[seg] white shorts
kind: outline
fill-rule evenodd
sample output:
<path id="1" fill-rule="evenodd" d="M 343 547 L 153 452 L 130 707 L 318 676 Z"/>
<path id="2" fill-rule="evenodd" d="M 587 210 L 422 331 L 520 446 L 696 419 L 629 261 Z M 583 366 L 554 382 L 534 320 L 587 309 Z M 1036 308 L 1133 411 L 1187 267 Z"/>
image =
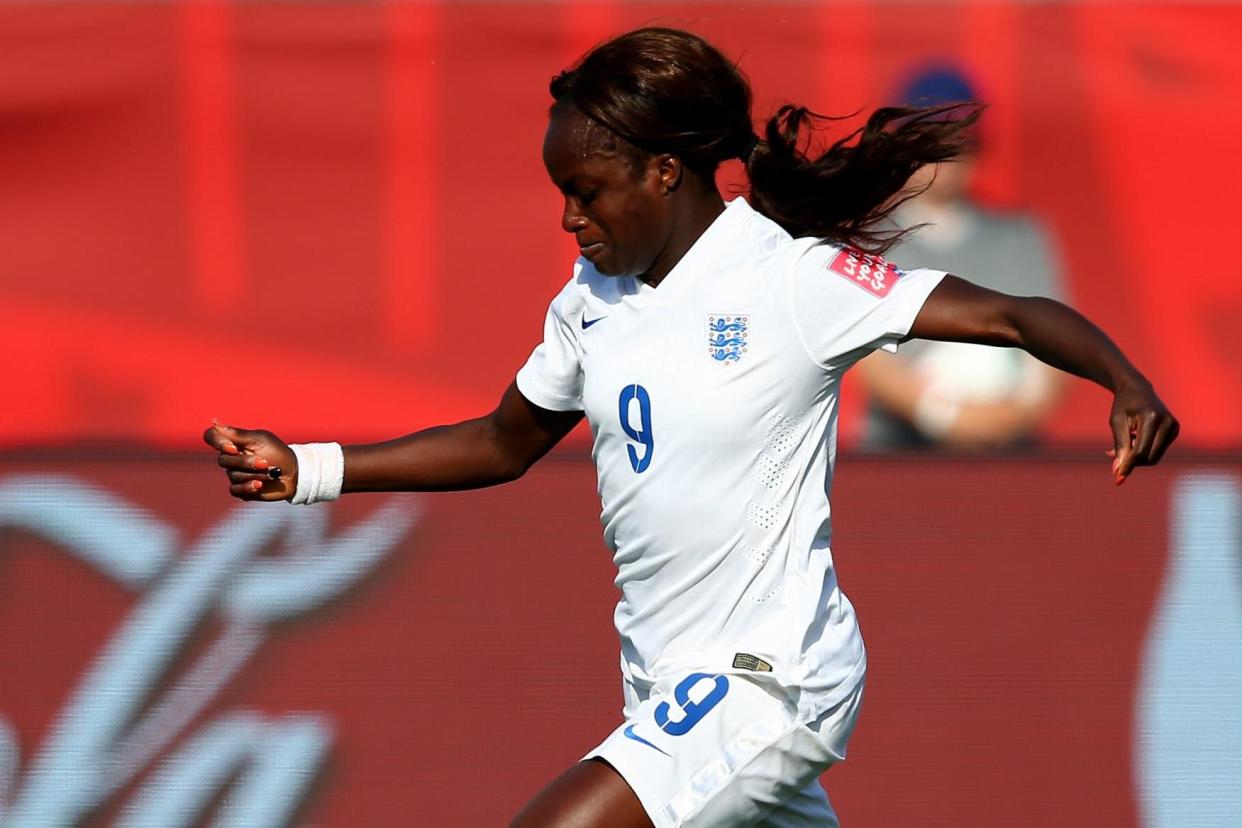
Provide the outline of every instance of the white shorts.
<path id="1" fill-rule="evenodd" d="M 862 682 L 844 699 L 813 722 L 800 719 L 794 694 L 766 675 L 692 673 L 657 682 L 629 719 L 584 759 L 601 758 L 618 771 L 634 791 L 656 827 L 695 826 L 727 828 L 758 825 L 783 828 L 839 825 L 818 778 L 829 766 L 842 760 L 861 705 Z"/>

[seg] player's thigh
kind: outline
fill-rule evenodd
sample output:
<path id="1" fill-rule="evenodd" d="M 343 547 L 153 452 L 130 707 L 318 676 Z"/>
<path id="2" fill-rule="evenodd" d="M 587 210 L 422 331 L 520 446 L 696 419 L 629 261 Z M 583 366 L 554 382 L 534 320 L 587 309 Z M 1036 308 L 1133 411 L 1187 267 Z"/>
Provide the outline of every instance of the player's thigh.
<path id="1" fill-rule="evenodd" d="M 588 758 L 560 775 L 535 796 L 511 822 L 510 828 L 651 828 L 652 824 L 638 798 L 623 778 L 603 760 Z"/>

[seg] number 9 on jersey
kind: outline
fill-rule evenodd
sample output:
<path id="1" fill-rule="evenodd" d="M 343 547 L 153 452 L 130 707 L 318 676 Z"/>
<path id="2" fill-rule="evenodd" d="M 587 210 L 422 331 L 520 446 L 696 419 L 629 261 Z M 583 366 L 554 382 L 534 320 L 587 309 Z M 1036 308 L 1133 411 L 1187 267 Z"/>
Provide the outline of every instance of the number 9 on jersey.
<path id="1" fill-rule="evenodd" d="M 635 472 L 640 473 L 646 470 L 651 462 L 654 446 L 651 424 L 651 404 L 649 394 L 643 386 L 636 384 L 623 387 L 619 399 L 619 418 L 622 429 L 633 442 L 627 445 L 627 451 L 630 462 Z M 638 448 L 633 443 L 637 443 L 642 450 L 641 457 Z M 637 426 L 633 423 L 637 414 Z"/>

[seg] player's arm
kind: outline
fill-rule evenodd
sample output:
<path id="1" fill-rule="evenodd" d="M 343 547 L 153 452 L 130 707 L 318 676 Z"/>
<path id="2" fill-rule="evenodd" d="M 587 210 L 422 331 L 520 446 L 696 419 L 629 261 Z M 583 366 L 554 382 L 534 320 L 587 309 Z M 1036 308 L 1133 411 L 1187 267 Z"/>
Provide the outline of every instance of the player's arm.
<path id="1" fill-rule="evenodd" d="M 518 390 L 516 384 L 510 384 L 496 409 L 486 416 L 453 425 L 435 427 L 397 439 L 375 444 L 345 447 L 345 491 L 435 491 L 479 488 L 511 481 L 520 477 L 570 431 L 584 417 L 581 411 L 560 412 L 543 409 L 529 402 Z"/>
<path id="2" fill-rule="evenodd" d="M 556 412 L 533 406 L 511 383 L 496 409 L 486 416 L 456 424 L 431 428 L 389 441 L 367 445 L 345 446 L 343 492 L 370 491 L 435 491 L 479 488 L 515 480 L 557 443 L 582 419 L 582 411 Z M 215 424 L 204 433 L 204 441 L 219 452 L 218 463 L 228 474 L 231 494 L 244 500 L 285 500 L 293 496 L 297 486 L 297 458 L 285 443 L 268 431 L 240 429 Z M 272 468 L 281 468 L 281 477 L 272 480 L 267 473 Z"/>
<path id="3" fill-rule="evenodd" d="M 949 275 L 931 293 L 918 314 L 908 336 L 914 338 L 968 342 L 1023 349 L 1049 365 L 1095 382 L 1114 393 L 1110 422 L 1114 439 L 1114 473 L 1117 484 L 1123 482 L 1135 466 L 1156 464 L 1178 434 L 1179 424 L 1156 394 L 1149 381 L 1135 368 L 1105 333 L 1074 310 L 1053 300 L 1035 297 L 1016 297 L 986 289 Z"/>

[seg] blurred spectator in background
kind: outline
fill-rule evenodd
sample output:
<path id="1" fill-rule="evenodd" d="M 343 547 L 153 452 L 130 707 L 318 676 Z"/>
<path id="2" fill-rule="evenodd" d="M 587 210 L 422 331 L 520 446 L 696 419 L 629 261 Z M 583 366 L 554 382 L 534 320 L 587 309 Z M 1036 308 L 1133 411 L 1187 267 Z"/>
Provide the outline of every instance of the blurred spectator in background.
<path id="1" fill-rule="evenodd" d="M 859 371 L 870 397 L 862 444 L 872 450 L 932 445 L 985 448 L 1029 444 L 1056 403 L 1060 387 L 1059 374 L 1021 351 L 970 344 L 913 341 L 903 344 L 897 355 L 878 350 L 859 364 Z M 1011 294 L 1044 296 L 1066 301 L 1054 250 L 1040 226 L 1029 217 L 987 209 L 971 200 L 969 191 L 977 149 L 957 161 L 923 168 L 911 178 L 906 191 L 918 193 L 893 215 L 900 228 L 926 225 L 889 250 L 885 257 L 904 269 L 923 267 L 946 270 L 984 286 Z M 901 91 L 900 105 L 920 107 L 979 101 L 976 90 L 963 74 L 952 68 L 937 68 L 916 73 Z"/>

